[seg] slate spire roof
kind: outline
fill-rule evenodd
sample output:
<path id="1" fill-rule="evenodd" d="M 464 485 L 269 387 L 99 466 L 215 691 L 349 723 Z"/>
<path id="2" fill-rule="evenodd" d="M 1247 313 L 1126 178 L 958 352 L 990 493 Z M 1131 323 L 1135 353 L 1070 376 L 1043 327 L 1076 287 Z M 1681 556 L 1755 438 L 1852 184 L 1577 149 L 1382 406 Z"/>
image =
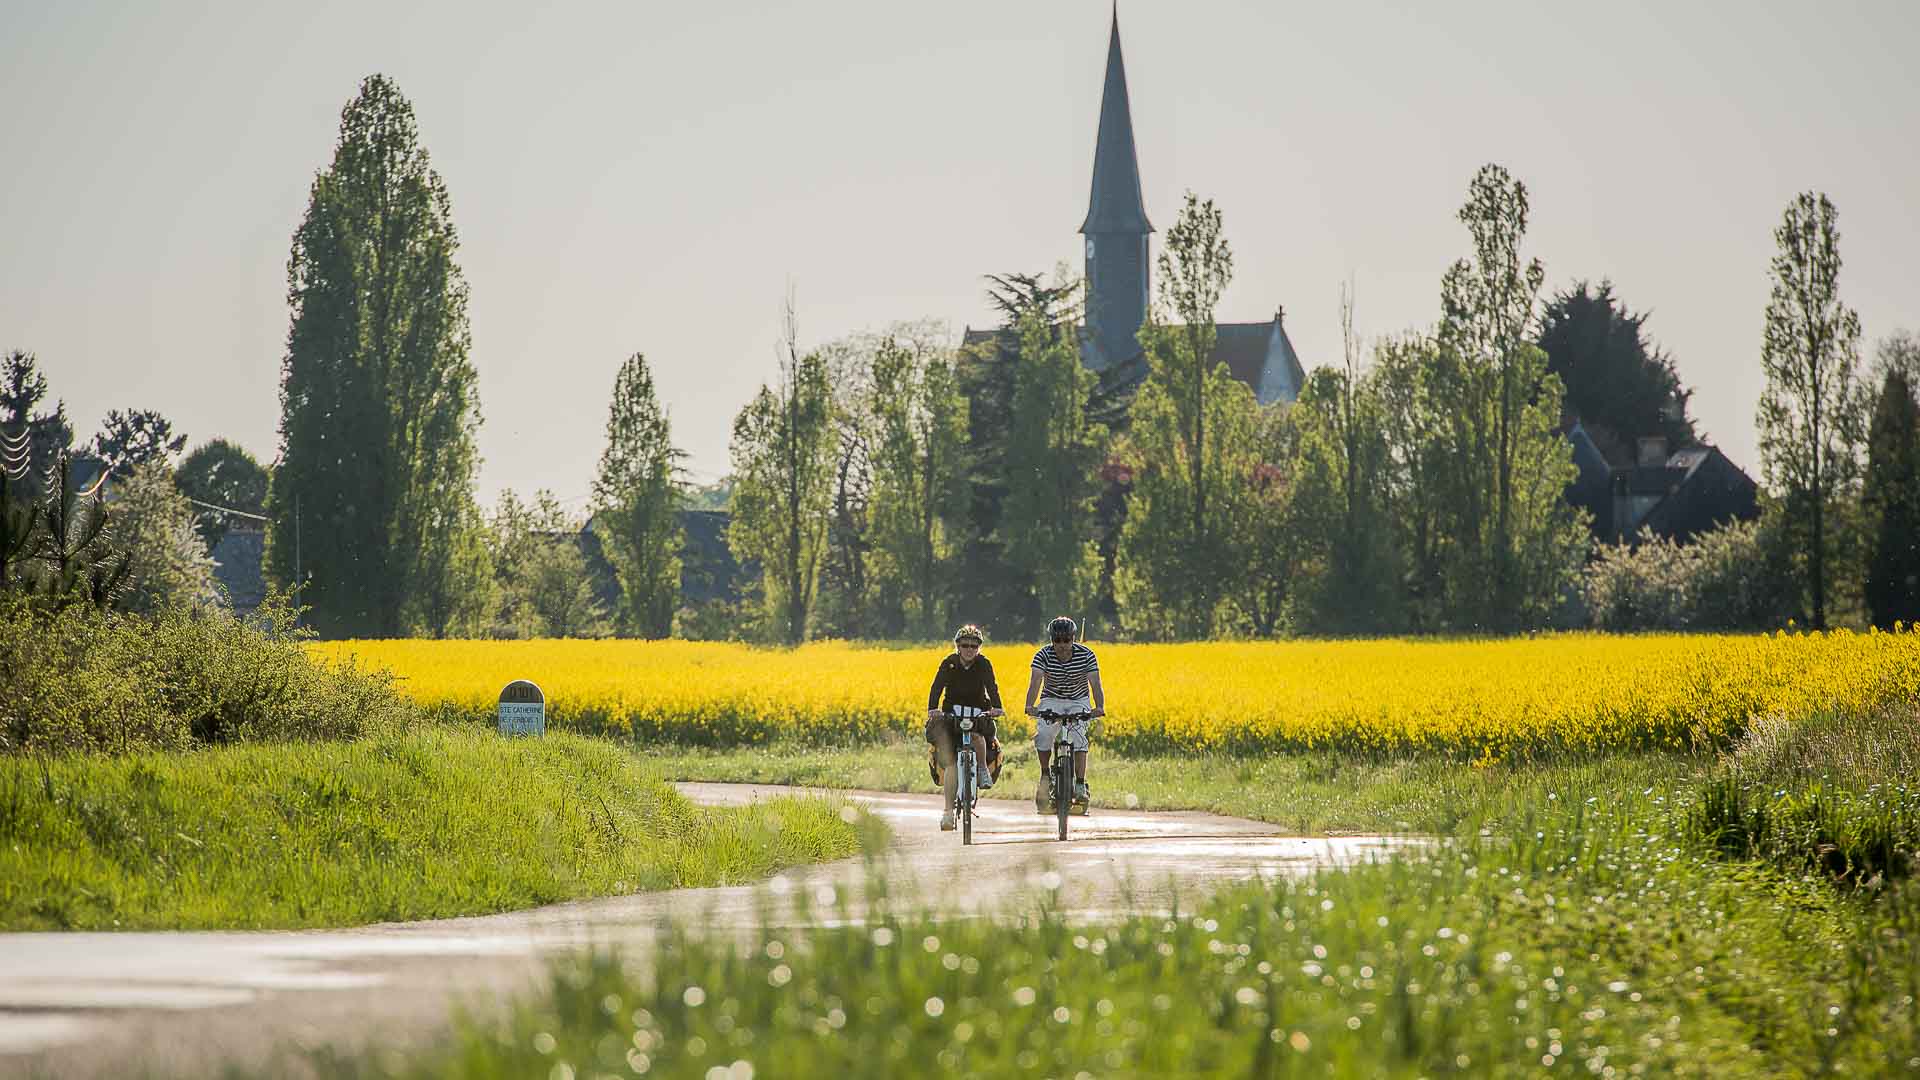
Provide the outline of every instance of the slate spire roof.
<path id="1" fill-rule="evenodd" d="M 1089 211 L 1080 233 L 1153 233 L 1144 208 L 1115 6 L 1097 138 Z"/>

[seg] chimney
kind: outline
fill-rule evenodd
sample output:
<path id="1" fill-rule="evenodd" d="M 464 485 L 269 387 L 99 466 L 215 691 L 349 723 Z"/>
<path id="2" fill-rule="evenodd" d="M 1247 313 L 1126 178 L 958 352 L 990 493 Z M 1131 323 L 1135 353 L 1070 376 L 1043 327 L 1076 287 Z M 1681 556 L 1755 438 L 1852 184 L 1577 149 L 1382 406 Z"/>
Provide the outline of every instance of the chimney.
<path id="1" fill-rule="evenodd" d="M 1639 436 L 1638 443 L 1638 455 L 1636 464 L 1643 467 L 1650 466 L 1664 466 L 1668 459 L 1667 441 L 1665 436 Z"/>

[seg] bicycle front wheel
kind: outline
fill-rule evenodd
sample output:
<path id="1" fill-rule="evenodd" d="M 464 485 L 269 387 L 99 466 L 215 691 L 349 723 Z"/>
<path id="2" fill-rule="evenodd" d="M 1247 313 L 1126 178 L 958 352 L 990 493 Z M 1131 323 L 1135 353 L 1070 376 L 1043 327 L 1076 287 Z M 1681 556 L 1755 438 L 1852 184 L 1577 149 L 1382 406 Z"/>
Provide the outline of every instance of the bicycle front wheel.
<path id="1" fill-rule="evenodd" d="M 1055 791 L 1055 802 L 1058 825 L 1058 840 L 1067 841 L 1069 817 L 1072 797 L 1071 778 L 1072 774 L 1070 766 L 1056 768 Z M 1056 753 L 1056 760 L 1062 759 L 1071 760 L 1070 753 Z"/>

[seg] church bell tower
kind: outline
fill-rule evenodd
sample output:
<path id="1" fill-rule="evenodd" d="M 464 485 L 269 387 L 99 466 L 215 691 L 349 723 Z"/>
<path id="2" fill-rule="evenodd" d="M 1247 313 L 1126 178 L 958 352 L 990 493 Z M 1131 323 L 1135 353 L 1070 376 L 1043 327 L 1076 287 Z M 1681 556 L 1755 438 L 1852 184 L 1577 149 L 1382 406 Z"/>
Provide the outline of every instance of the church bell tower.
<path id="1" fill-rule="evenodd" d="M 1098 370 L 1130 359 L 1140 351 L 1137 333 L 1145 318 L 1149 301 L 1149 236 L 1154 230 L 1146 216 L 1141 189 L 1116 12 L 1113 20 L 1098 129 L 1089 211 L 1079 231 L 1085 236 L 1086 323 L 1090 339 L 1087 360 Z"/>

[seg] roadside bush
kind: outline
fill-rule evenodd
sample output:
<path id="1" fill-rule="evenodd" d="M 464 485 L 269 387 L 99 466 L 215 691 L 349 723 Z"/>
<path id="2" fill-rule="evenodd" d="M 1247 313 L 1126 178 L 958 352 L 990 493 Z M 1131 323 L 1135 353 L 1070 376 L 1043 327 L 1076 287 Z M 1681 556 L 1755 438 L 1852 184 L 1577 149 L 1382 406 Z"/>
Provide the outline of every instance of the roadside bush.
<path id="1" fill-rule="evenodd" d="M 1612 631 L 1770 629 L 1782 625 L 1791 614 L 1790 581 L 1767 531 L 1757 522 L 1738 522 L 1701 534 L 1684 545 L 1642 532 L 1636 547 L 1622 544 L 1601 548 L 1583 574 L 1582 596 L 1594 628 Z"/>
<path id="2" fill-rule="evenodd" d="M 401 730 L 417 722 L 418 711 L 395 691 L 388 673 L 362 671 L 349 659 L 332 665 L 309 656 L 294 623 L 295 608 L 276 594 L 253 615 L 241 619 L 221 610 L 171 609 L 149 617 L 76 606 L 52 613 L 19 596 L 0 597 L 0 753 L 117 753 L 247 741 L 353 739 L 380 732 Z"/>

